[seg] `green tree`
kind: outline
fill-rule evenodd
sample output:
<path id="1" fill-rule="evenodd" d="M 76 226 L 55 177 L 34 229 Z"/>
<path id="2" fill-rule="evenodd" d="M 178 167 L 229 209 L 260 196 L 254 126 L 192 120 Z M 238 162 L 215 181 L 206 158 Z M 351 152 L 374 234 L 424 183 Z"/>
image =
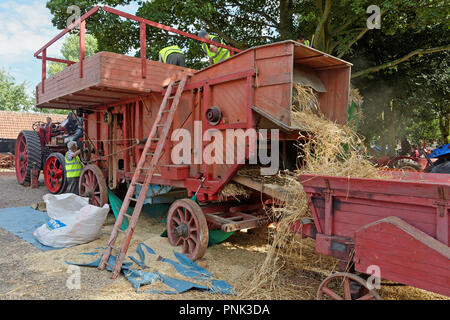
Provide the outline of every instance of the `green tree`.
<path id="1" fill-rule="evenodd" d="M 25 82 L 18 84 L 13 76 L 9 74 L 6 70 L 2 69 L 0 71 L 0 110 L 13 111 L 25 111 L 29 110 L 33 103 L 31 98 L 27 95 L 26 90 L 27 83 Z"/>
<path id="2" fill-rule="evenodd" d="M 364 115 L 363 125 L 360 126 L 360 133 L 364 135 L 368 143 L 380 145 L 383 150 L 386 145 L 393 156 L 395 148 L 404 137 L 408 138 L 411 143 L 422 144 L 424 139 L 428 141 L 439 139 L 445 142 L 448 135 L 450 110 L 449 109 L 449 73 L 448 64 L 449 52 L 441 52 L 427 55 L 420 55 L 403 63 L 360 78 L 356 78 L 352 81 L 360 90 L 364 97 L 363 111 Z M 416 46 L 426 47 L 433 44 L 439 46 L 448 43 L 447 30 L 445 24 L 436 24 L 420 32 L 411 32 L 400 33 L 387 37 L 380 33 L 370 34 L 356 45 L 350 60 L 354 63 L 354 67 L 361 69 L 366 68 L 370 64 L 382 64 L 398 56 L 402 56 Z"/>
<path id="3" fill-rule="evenodd" d="M 79 36 L 75 34 L 70 34 L 66 39 L 63 44 L 61 49 L 62 59 L 77 62 L 79 61 L 79 53 L 80 49 L 79 40 Z M 98 45 L 97 40 L 93 35 L 87 34 L 85 38 L 85 57 L 87 58 L 98 52 Z M 65 69 L 68 65 L 61 63 L 51 62 L 49 63 L 48 74 L 53 75 Z"/>
<path id="4" fill-rule="evenodd" d="M 52 23 L 60 29 L 66 28 L 66 21 L 69 15 L 66 11 L 68 5 L 76 4 L 85 12 L 97 4 L 110 6 L 125 5 L 135 2 L 140 6 L 136 15 L 171 26 L 175 26 L 180 30 L 196 33 L 202 28 L 223 38 L 228 44 L 241 49 L 287 39 L 295 39 L 298 32 L 303 31 L 313 42 L 313 46 L 324 52 L 342 57 L 351 54 L 356 43 L 372 32 L 381 32 L 385 35 L 391 35 L 412 29 L 418 31 L 441 21 L 448 21 L 449 7 L 446 0 L 255 0 L 182 0 L 168 1 L 164 0 L 142 1 L 120 0 L 90 0 L 76 1 L 48 0 L 47 5 L 54 17 Z M 138 24 L 128 20 L 123 20 L 118 17 L 100 10 L 100 14 L 90 17 L 87 27 L 98 40 L 100 50 L 126 53 L 133 49 L 139 49 L 139 39 Z M 161 30 L 149 27 L 147 31 L 149 57 L 156 60 L 158 51 L 169 43 L 176 44 L 187 49 L 187 60 L 189 66 L 198 68 L 202 65 L 199 59 L 204 56 L 198 43 Z M 366 69 L 356 70 L 354 77 L 361 77 L 401 63 L 419 54 L 427 54 L 450 49 L 448 42 L 445 46 L 416 47 L 406 54 L 391 61 L 387 61 L 380 65 L 371 63 Z M 379 5 L 382 15 L 382 31 L 369 29 L 366 23 L 369 16 L 365 10 L 371 5 Z"/>
<path id="5" fill-rule="evenodd" d="M 415 68 L 411 69 L 411 76 L 409 80 L 410 89 L 408 91 L 408 96 L 403 102 L 403 110 L 408 109 L 413 111 L 409 122 L 407 131 L 411 137 L 416 140 L 423 138 L 429 140 L 438 140 L 445 144 L 449 143 L 450 131 L 450 54 L 447 52 L 431 57 L 420 57 L 422 68 Z"/>

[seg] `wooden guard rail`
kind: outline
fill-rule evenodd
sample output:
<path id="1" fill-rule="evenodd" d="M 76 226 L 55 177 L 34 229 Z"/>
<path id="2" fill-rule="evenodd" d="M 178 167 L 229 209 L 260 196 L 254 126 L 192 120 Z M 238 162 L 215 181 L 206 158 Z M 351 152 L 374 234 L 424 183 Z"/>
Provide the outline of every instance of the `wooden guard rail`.
<path id="1" fill-rule="evenodd" d="M 140 55 L 142 62 L 141 70 L 142 78 L 146 78 L 146 66 L 147 52 L 146 27 L 147 25 L 181 35 L 194 40 L 224 48 L 229 50 L 232 56 L 233 54 L 241 52 L 241 50 L 202 38 L 193 34 L 187 33 L 165 25 L 133 15 L 127 13 L 107 6 L 103 6 L 102 9 L 106 12 L 108 12 L 140 23 Z M 42 60 L 42 93 L 45 92 L 46 66 L 47 61 L 49 61 L 67 64 L 69 66 L 76 63 L 75 61 L 53 58 L 47 56 L 47 49 L 54 43 L 66 34 L 75 28 L 79 25 L 80 31 L 80 49 L 79 68 L 80 78 L 83 78 L 83 67 L 85 56 L 85 46 L 86 20 L 99 11 L 100 7 L 96 6 L 76 20 L 46 44 L 34 54 L 35 57 Z"/>

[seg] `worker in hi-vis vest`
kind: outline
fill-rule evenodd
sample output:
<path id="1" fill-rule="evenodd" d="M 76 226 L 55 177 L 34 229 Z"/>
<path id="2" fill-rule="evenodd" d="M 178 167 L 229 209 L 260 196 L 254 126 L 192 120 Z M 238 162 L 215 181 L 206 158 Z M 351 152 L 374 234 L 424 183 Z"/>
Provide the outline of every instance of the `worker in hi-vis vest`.
<path id="1" fill-rule="evenodd" d="M 186 66 L 185 62 L 185 58 L 183 53 L 177 45 L 172 45 L 174 46 L 169 46 L 162 49 L 159 53 L 159 62 L 162 62 L 166 64 L 170 64 L 179 66 L 184 67 Z"/>
<path id="2" fill-rule="evenodd" d="M 205 43 L 202 43 L 202 48 L 209 58 L 210 64 L 215 64 L 230 58 L 231 55 L 229 50 L 224 48 L 213 45 L 209 45 Z M 201 30 L 198 35 L 200 37 L 225 45 L 225 44 L 222 39 L 217 36 L 211 35 L 208 34 L 205 30 Z"/>
<path id="3" fill-rule="evenodd" d="M 311 47 L 311 42 L 305 38 L 304 34 L 300 33 L 298 37 L 298 42 L 303 44 L 309 47 Z"/>
<path id="4" fill-rule="evenodd" d="M 66 193 L 73 193 L 78 195 L 79 191 L 78 185 L 79 183 L 79 179 L 83 167 L 79 155 L 82 151 L 78 150 L 76 141 L 71 141 L 67 143 L 68 150 L 65 155 L 65 166 L 67 185 L 66 189 Z"/>

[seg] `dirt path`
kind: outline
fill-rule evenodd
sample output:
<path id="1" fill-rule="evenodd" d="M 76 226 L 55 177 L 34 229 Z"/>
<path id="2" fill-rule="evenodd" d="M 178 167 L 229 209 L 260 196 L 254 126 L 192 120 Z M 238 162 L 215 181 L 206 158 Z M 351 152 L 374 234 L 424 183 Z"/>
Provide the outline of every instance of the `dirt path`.
<path id="1" fill-rule="evenodd" d="M 69 289 L 66 284 L 71 274 L 67 273 L 70 267 L 64 261 L 79 261 L 81 253 L 91 252 L 107 243 L 114 219 L 111 213 L 103 228 L 101 238 L 85 245 L 49 251 L 41 251 L 27 242 L 0 228 L 0 299 L 166 299 L 237 299 L 233 296 L 222 296 L 196 291 L 191 291 L 176 295 L 166 295 L 147 293 L 137 293 L 123 275 L 115 280 L 110 279 L 110 273 L 92 268 L 80 268 L 81 289 Z M 259 229 L 252 233 L 237 232 L 224 243 L 208 248 L 206 255 L 197 263 L 210 271 L 216 278 L 229 282 L 239 293 L 247 284 L 255 269 L 259 267 L 264 259 L 268 246 L 266 229 Z M 316 291 L 321 281 L 332 272 L 335 264 L 333 259 L 315 254 L 313 240 L 302 242 L 304 260 L 283 270 L 283 286 L 274 290 L 260 293 L 255 299 L 314 299 Z M 138 242 L 144 242 L 155 250 L 161 256 L 170 257 L 174 248 L 169 245 L 167 239 L 159 236 L 165 228 L 165 224 L 146 215 L 141 215 L 128 254 L 136 256 L 135 251 Z M 42 200 L 42 196 L 48 192 L 41 181 L 41 187 L 37 189 L 24 188 L 16 183 L 15 175 L 0 176 L 0 208 L 28 206 Z M 386 299 L 438 299 L 442 297 L 425 291 L 409 287 L 388 286 L 381 289 L 381 296 Z M 176 272 L 153 260 L 149 271 L 164 269 L 170 276 L 176 276 Z M 88 256 L 88 261 L 94 260 L 93 256 Z M 156 289 L 168 289 L 161 285 Z"/>

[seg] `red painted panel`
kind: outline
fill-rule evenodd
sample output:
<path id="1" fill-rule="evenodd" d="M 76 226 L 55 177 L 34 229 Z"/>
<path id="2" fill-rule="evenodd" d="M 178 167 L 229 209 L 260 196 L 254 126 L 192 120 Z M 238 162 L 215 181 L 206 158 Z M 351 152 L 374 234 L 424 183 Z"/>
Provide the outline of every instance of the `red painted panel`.
<path id="1" fill-rule="evenodd" d="M 368 198 L 373 200 L 384 199 L 384 201 L 391 199 L 392 202 L 400 202 L 399 199 L 403 199 L 405 203 L 414 203 L 410 201 L 415 201 L 419 204 L 426 204 L 423 199 L 431 200 L 434 199 L 438 200 L 442 197 L 439 188 L 442 188 L 443 195 L 445 199 L 450 199 L 450 180 L 446 183 L 434 183 L 418 181 L 399 181 L 391 179 L 366 179 L 338 177 L 311 175 L 300 175 L 300 181 L 308 192 L 320 191 L 327 188 L 326 180 L 328 180 L 330 188 L 334 190 L 335 195 L 347 196 L 351 197 L 360 195 L 361 198 Z"/>
<path id="2" fill-rule="evenodd" d="M 355 255 L 354 259 L 357 271 L 366 272 L 369 265 L 377 265 L 381 271 L 381 277 L 389 280 L 396 281 L 446 295 L 450 295 L 450 248 L 416 228 L 396 217 L 389 217 L 366 226 L 357 231 L 355 235 Z M 388 245 L 390 250 L 385 250 Z"/>
<path id="3" fill-rule="evenodd" d="M 418 288 L 426 290 L 440 294 L 450 297 L 450 286 L 445 283 L 437 283 L 439 284 L 432 283 L 419 277 L 419 278 L 412 277 L 407 268 L 398 266 L 395 268 L 384 268 L 382 274 L 382 278 L 385 279 L 404 284 Z M 367 269 L 373 264 L 364 263 L 360 263 L 357 267 L 357 271 L 362 272 L 367 272 Z M 426 272 L 425 270 L 422 274 Z"/>
<path id="4" fill-rule="evenodd" d="M 430 249 L 421 247 L 412 247 L 415 245 L 415 241 L 411 237 L 399 236 L 398 233 L 394 235 L 383 232 L 379 232 L 375 235 L 366 235 L 363 237 L 358 238 L 358 246 L 368 251 L 361 252 L 361 255 L 366 255 L 370 257 L 367 259 L 373 259 L 372 255 L 376 256 L 377 260 L 382 258 L 394 263 L 410 265 L 414 268 L 414 265 L 423 265 L 424 269 L 426 266 L 431 274 L 433 272 L 437 273 L 448 272 L 450 269 L 450 264 L 447 258 L 439 255 L 430 256 L 426 261 L 423 257 L 428 256 Z M 397 250 L 393 251 L 393 243 L 387 240 L 395 239 L 395 247 Z"/>

